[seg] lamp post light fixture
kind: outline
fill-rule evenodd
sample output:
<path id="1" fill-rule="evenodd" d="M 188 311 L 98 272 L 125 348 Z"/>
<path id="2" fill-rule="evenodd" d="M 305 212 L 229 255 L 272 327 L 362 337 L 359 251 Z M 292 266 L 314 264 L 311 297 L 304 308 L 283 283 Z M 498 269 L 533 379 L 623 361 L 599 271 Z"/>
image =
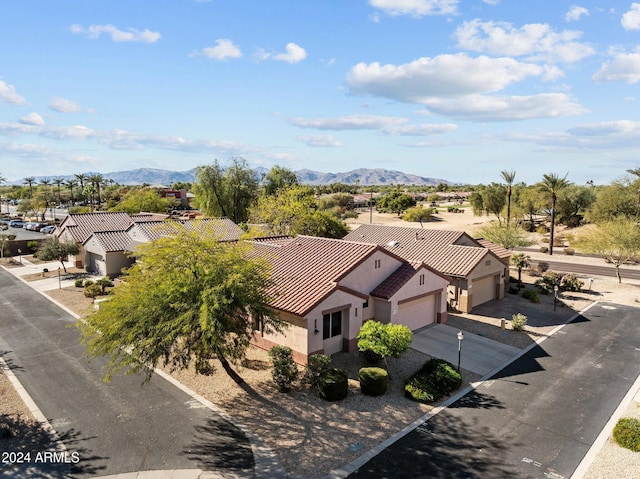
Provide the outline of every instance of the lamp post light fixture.
<path id="1" fill-rule="evenodd" d="M 594 280 L 595 279 L 591 277 L 588 279 L 589 283 L 589 291 L 591 291 Z"/>
<path id="2" fill-rule="evenodd" d="M 22 256 L 21 258 L 22 251 L 21 249 L 17 249 L 17 251 L 19 255 L 19 259 L 21 266 L 22 264 Z"/>
<path id="3" fill-rule="evenodd" d="M 554 313 L 556 310 L 558 298 L 558 292 L 559 288 L 556 284 L 554 287 Z"/>
<path id="4" fill-rule="evenodd" d="M 58 267 L 58 277 L 59 285 L 59 289 L 61 289 L 61 269 L 62 268 Z"/>
<path id="5" fill-rule="evenodd" d="M 461 345 L 464 338 L 462 330 L 457 333 L 458 345 L 458 364 L 457 369 L 458 373 L 460 371 L 461 357 Z"/>

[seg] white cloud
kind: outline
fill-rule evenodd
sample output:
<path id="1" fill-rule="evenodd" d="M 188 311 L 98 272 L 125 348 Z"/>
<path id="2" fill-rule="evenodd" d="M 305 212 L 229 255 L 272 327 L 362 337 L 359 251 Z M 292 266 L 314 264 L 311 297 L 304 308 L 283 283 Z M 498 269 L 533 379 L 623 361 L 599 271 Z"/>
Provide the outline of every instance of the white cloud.
<path id="1" fill-rule="evenodd" d="M 621 23 L 624 29 L 629 30 L 640 30 L 640 3 L 632 3 L 630 10 L 622 15 Z"/>
<path id="2" fill-rule="evenodd" d="M 215 39 L 216 46 L 212 47 L 207 47 L 202 50 L 202 54 L 207 57 L 213 59 L 219 60 L 223 60 L 227 58 L 240 58 L 242 55 L 240 48 L 235 45 L 231 40 L 227 39 Z"/>
<path id="3" fill-rule="evenodd" d="M 598 123 L 586 124 L 567 130 L 571 134 L 577 136 L 593 137 L 624 136 L 632 136 L 640 139 L 640 122 L 625 120 L 618 120 L 616 121 L 602 122 Z"/>
<path id="4" fill-rule="evenodd" d="M 640 81 L 640 46 L 637 46 L 635 52 L 628 53 L 615 50 L 612 50 L 611 54 L 613 58 L 611 62 L 606 63 L 601 66 L 600 70 L 593 75 L 592 79 L 597 82 L 614 81 L 623 81 L 629 84 L 634 84 Z"/>
<path id="5" fill-rule="evenodd" d="M 383 11 L 392 16 L 407 15 L 415 17 L 420 17 L 430 15 L 443 15 L 456 14 L 459 0 L 368 0 L 371 6 Z"/>
<path id="6" fill-rule="evenodd" d="M 31 125 L 40 126 L 44 125 L 44 121 L 41 115 L 37 113 L 33 112 L 21 118 L 20 118 L 19 122 L 26 125 Z"/>
<path id="7" fill-rule="evenodd" d="M 355 94 L 379 96 L 410 103 L 424 103 L 431 98 L 494 92 L 501 90 L 512 83 L 521 81 L 532 76 L 548 77 L 552 71 L 536 64 L 520 62 L 510 58 L 492 58 L 485 56 L 472 58 L 463 53 L 452 55 L 442 55 L 432 58 L 421 58 L 402 65 L 382 65 L 378 63 L 365 64 L 361 63 L 354 66 L 347 75 L 347 84 L 351 92 Z"/>
<path id="8" fill-rule="evenodd" d="M 10 103 L 18 105 L 22 105 L 26 104 L 26 99 L 18 94 L 17 94 L 14 86 L 5 82 L 0 79 L 0 100 Z"/>
<path id="9" fill-rule="evenodd" d="M 52 99 L 49 103 L 48 107 L 52 110 L 62 113 L 73 113 L 84 112 L 93 113 L 95 110 L 83 108 L 78 102 L 61 97 L 57 97 Z"/>
<path id="10" fill-rule="evenodd" d="M 351 116 L 327 118 L 307 118 L 297 117 L 290 120 L 293 125 L 303 128 L 310 128 L 322 130 L 377 130 L 386 128 L 407 122 L 406 118 L 384 116 L 368 115 L 351 115 Z"/>
<path id="11" fill-rule="evenodd" d="M 590 15 L 589 11 L 587 8 L 575 5 L 572 5 L 566 15 L 564 19 L 568 22 L 573 21 L 579 21 L 582 16 L 586 16 Z"/>
<path id="12" fill-rule="evenodd" d="M 305 49 L 294 43 L 288 43 L 285 48 L 285 53 L 273 55 L 274 60 L 282 61 L 293 64 L 293 63 L 297 63 L 303 60 L 307 57 L 307 53 Z"/>
<path id="13" fill-rule="evenodd" d="M 483 22 L 478 19 L 465 22 L 455 30 L 454 36 L 458 42 L 458 47 L 471 51 L 491 53 L 495 55 L 520 56 L 525 56 L 532 60 L 541 60 L 553 62 L 570 63 L 578 61 L 595 53 L 594 49 L 589 45 L 575 41 L 582 36 L 582 32 L 566 30 L 558 33 L 548 24 L 527 24 L 517 29 L 509 22 Z"/>
<path id="14" fill-rule="evenodd" d="M 494 5 L 494 6 L 498 4 L 500 0 L 483 0 L 483 2 L 490 5 Z"/>
<path id="15" fill-rule="evenodd" d="M 428 136 L 441 134 L 456 130 L 458 126 L 452 123 L 445 123 L 441 124 L 432 124 L 410 125 L 405 125 L 389 127 L 384 129 L 383 132 L 388 135 L 395 136 Z"/>
<path id="16" fill-rule="evenodd" d="M 461 120 L 488 121 L 512 121 L 542 118 L 549 118 L 582 114 L 588 112 L 585 108 L 573 101 L 568 95 L 561 93 L 548 93 L 530 96 L 505 96 L 469 95 L 456 98 L 433 98 L 424 103 L 430 111 L 438 114 Z"/>
<path id="17" fill-rule="evenodd" d="M 96 39 L 102 35 L 103 33 L 111 36 L 111 39 L 115 42 L 133 42 L 154 43 L 158 41 L 161 37 L 160 33 L 151 31 L 147 29 L 141 31 L 131 28 L 126 31 L 121 30 L 114 26 L 109 24 L 103 25 L 91 25 L 86 28 L 79 24 L 75 24 L 70 27 L 70 31 L 75 34 L 82 34 L 91 39 Z"/>
<path id="18" fill-rule="evenodd" d="M 342 143 L 331 135 L 315 135 L 313 136 L 300 136 L 296 138 L 299 141 L 304 143 L 308 146 L 315 147 L 338 147 L 342 146 Z"/>

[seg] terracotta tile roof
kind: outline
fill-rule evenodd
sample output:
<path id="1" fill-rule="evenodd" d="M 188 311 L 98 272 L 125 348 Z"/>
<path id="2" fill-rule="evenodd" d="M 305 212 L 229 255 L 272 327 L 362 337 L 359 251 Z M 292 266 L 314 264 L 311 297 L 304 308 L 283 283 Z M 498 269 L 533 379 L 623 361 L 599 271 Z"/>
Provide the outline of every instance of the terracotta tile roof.
<path id="1" fill-rule="evenodd" d="M 119 212 L 96 212 L 94 213 L 71 214 L 66 217 L 56 230 L 56 235 L 59 236 L 62 232 L 66 230 L 74 240 L 80 243 L 84 243 L 88 237 L 95 232 L 112 231 L 125 231 L 132 223 L 131 217 L 127 213 Z"/>
<path id="2" fill-rule="evenodd" d="M 97 232 L 92 235 L 106 252 L 111 252 L 132 251 L 133 246 L 131 237 L 125 232 L 121 231 L 113 231 L 109 232 Z"/>
<path id="3" fill-rule="evenodd" d="M 377 225 L 362 225 L 344 237 L 345 240 L 356 241 L 380 245 L 394 254 L 411 262 L 423 262 L 428 266 L 439 272 L 448 276 L 461 277 L 467 276 L 485 256 L 489 254 L 489 250 L 481 245 L 473 246 L 458 245 L 453 243 L 468 235 L 460 231 L 437 230 Z"/>
<path id="4" fill-rule="evenodd" d="M 148 222 L 152 222 L 161 221 L 169 218 L 170 216 L 166 214 L 154 213 L 146 213 L 142 212 L 144 213 L 139 213 L 130 215 L 133 222 L 135 223 Z"/>
<path id="5" fill-rule="evenodd" d="M 270 292 L 273 298 L 270 305 L 278 310 L 285 311 L 301 316 L 305 315 L 331 293 L 336 290 L 338 281 L 369 256 L 379 249 L 376 245 L 350 242 L 341 240 L 303 236 L 299 236 L 285 244 L 275 245 L 262 242 L 253 242 L 253 253 L 269 261 L 272 266 L 272 278 L 275 283 Z"/>
<path id="6" fill-rule="evenodd" d="M 384 299 L 389 299 L 405 285 L 416 273 L 422 266 L 422 264 L 416 263 L 403 263 L 401 266 L 371 292 L 371 295 L 377 297 Z"/>
<path id="7" fill-rule="evenodd" d="M 512 254 L 512 252 L 498 244 L 489 241 L 482 238 L 475 239 L 479 244 L 488 249 L 498 257 L 504 260 L 508 260 Z"/>
<path id="8" fill-rule="evenodd" d="M 145 221 L 134 225 L 149 242 L 160 238 L 177 234 L 180 230 L 195 231 L 213 236 L 221 241 L 235 241 L 239 240 L 244 231 L 237 225 L 227 218 L 200 218 L 196 219 L 173 220 L 155 221 Z"/>

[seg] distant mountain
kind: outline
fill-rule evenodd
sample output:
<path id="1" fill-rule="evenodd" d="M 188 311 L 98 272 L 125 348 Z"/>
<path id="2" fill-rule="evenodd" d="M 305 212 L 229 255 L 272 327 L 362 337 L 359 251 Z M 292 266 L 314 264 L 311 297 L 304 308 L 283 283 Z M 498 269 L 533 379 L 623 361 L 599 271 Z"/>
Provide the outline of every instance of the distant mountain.
<path id="1" fill-rule="evenodd" d="M 397 171 L 382 169 L 369 169 L 362 168 L 342 173 L 326 173 L 303 169 L 295 172 L 301 184 L 320 185 L 335 183 L 353 184 L 357 182 L 361 185 L 391 185 L 395 184 L 435 186 L 440 183 L 451 183 L 443 179 L 418 176 Z M 193 182 L 195 178 L 195 169 L 184 171 L 173 171 L 149 168 L 139 168 L 139 169 L 106 173 L 101 174 L 107 180 L 112 180 L 116 183 L 124 185 L 135 185 L 146 184 L 156 186 L 169 186 L 177 182 Z M 269 170 L 263 167 L 254 168 L 259 178 Z M 46 178 L 50 180 L 54 178 L 53 176 L 35 177 L 35 184 Z M 24 179 L 7 183 L 19 185 L 24 184 Z M 64 180 L 75 179 L 74 175 L 60 176 Z M 95 173 L 86 172 L 87 176 Z"/>

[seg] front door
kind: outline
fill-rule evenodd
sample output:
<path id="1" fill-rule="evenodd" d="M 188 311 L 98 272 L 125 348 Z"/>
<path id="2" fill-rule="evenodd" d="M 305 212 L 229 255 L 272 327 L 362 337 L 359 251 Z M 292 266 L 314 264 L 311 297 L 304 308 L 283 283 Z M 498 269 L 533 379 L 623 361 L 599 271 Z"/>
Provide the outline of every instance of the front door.
<path id="1" fill-rule="evenodd" d="M 323 315 L 323 344 L 324 354 L 331 355 L 343 350 L 343 333 L 342 335 L 343 327 L 342 323 L 343 321 L 343 311 L 335 311 L 337 312 L 328 313 Z"/>

